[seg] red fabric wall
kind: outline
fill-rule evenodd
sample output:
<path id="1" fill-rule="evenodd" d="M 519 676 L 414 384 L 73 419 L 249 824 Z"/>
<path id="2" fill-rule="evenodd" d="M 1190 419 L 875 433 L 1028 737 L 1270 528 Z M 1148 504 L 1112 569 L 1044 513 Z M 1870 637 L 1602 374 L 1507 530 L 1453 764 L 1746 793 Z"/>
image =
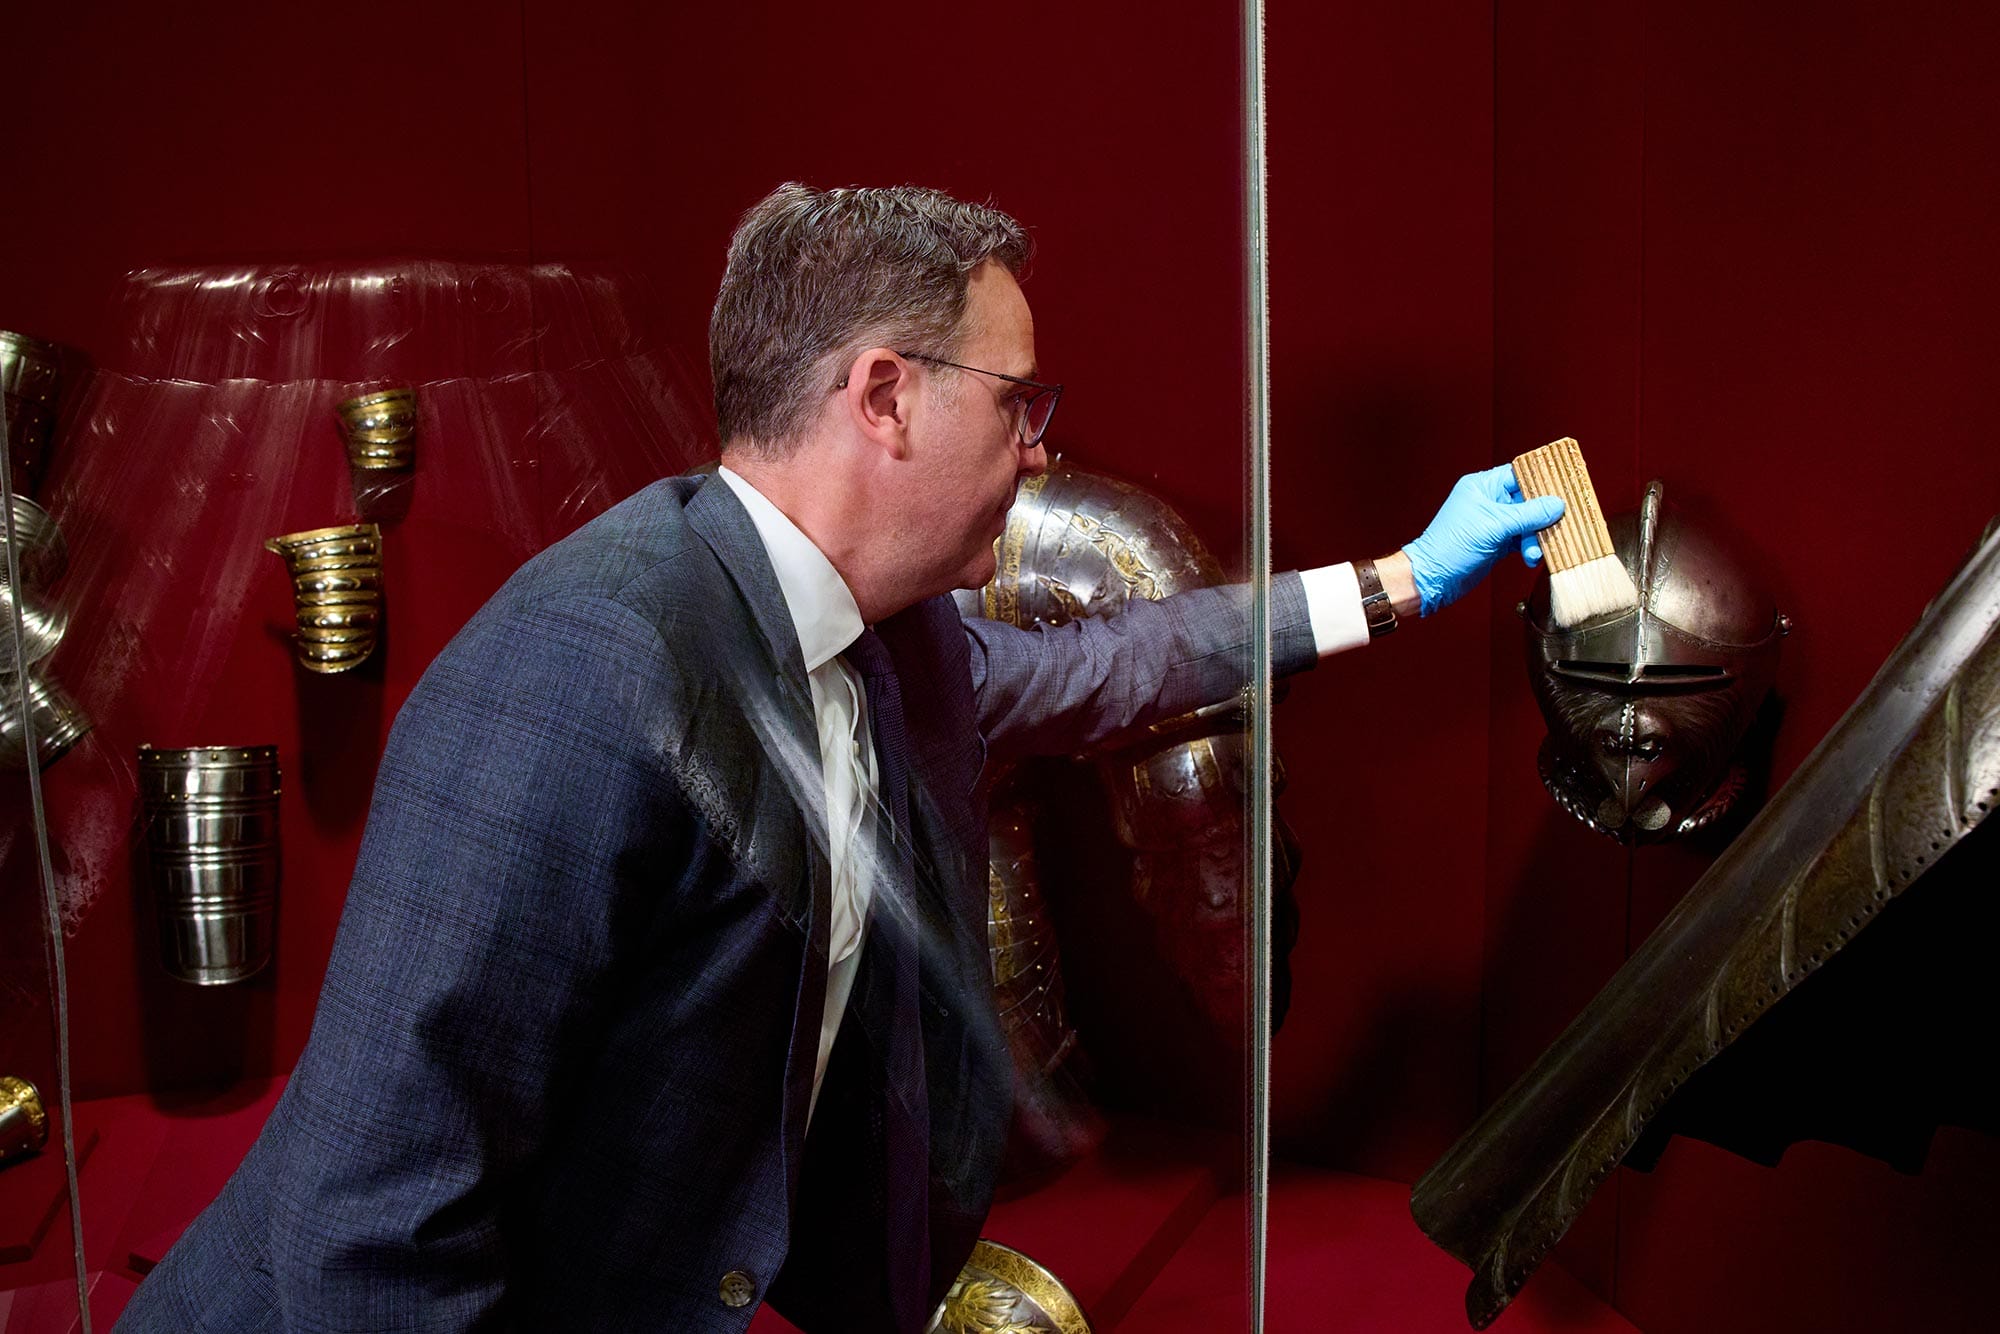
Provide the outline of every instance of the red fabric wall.
<path id="1" fill-rule="evenodd" d="M 1155 488 L 1233 564 L 1242 540 L 1244 433 L 1238 19 L 1230 6 L 1149 28 L 1123 10 L 1029 3 L 997 27 L 984 12 L 862 15 L 804 8 L 528 4 L 346 7 L 337 25 L 289 9 L 237 4 L 176 13 L 36 10 L 11 41 L 30 52 L 13 182 L 20 200 L 0 267 L 0 325 L 84 347 L 114 372 L 132 371 L 115 302 L 123 274 L 142 265 L 262 262 L 268 269 L 410 254 L 515 262 L 615 260 L 650 280 L 695 408 L 706 411 L 706 323 L 730 230 L 743 208 L 788 177 L 823 185 L 915 181 L 994 200 L 1030 223 L 1042 254 L 1029 281 L 1043 366 L 1070 388 L 1050 442 L 1075 459 Z M 82 805 L 98 838 L 76 852 L 116 890 L 96 897 L 71 939 L 78 1093 L 89 1096 L 288 1069 L 305 1037 L 387 723 L 429 658 L 520 558 L 585 515 L 535 442 L 483 441 L 488 458 L 448 432 L 424 443 L 410 516 L 389 539 L 390 647 L 373 670 L 335 681 L 295 679 L 283 641 L 288 591 L 277 559 L 254 550 L 265 535 L 349 518 L 328 392 L 304 429 L 274 440 L 236 413 L 197 415 L 188 431 L 257 434 L 255 465 L 232 477 L 265 528 L 214 539 L 249 542 L 258 567 L 243 617 L 210 644 L 215 678 L 190 685 L 163 664 L 50 779 L 58 822 Z M 278 966 L 245 987 L 198 993 L 160 976 L 123 856 L 132 745 L 223 741 L 276 741 L 286 758 L 286 867 Z M 138 467 L 115 489 L 91 487 L 97 521 L 71 536 L 107 545 L 177 491 Z M 526 527 L 480 512 L 503 496 L 521 501 Z M 686 441 L 685 465 L 713 451 L 706 425 Z M 420 375 L 395 349 L 370 372 Z M 195 443 L 170 432 L 144 446 L 171 453 Z M 169 473 L 216 499 L 199 467 Z"/>
<path id="2" fill-rule="evenodd" d="M 170 633 L 204 614 L 203 574 L 227 559 L 269 561 L 240 620 L 205 637 L 208 672 L 178 680 L 187 664 L 158 664 L 144 639 L 121 646 L 157 667 L 129 694 L 88 704 L 101 726 L 46 776 L 58 871 L 99 884 L 69 938 L 77 1094 L 106 1095 L 288 1067 L 309 1023 L 383 728 L 422 663 L 401 652 L 338 695 L 299 695 L 282 637 L 289 591 L 276 558 L 256 551 L 262 536 L 340 521 L 338 444 L 289 460 L 284 439 L 250 440 L 234 420 L 198 412 L 158 434 L 127 418 L 113 427 L 132 436 L 129 474 L 116 475 L 120 459 L 57 453 L 57 467 L 110 465 L 89 517 L 64 515 L 76 567 L 61 593 L 71 600 L 97 570 L 129 586 L 150 583 Z M 123 323 L 115 302 L 125 271 L 149 264 L 408 251 L 524 257 L 526 233 L 518 33 L 382 4 L 351 12 L 352 32 L 273 7 L 242 4 L 186 14 L 143 5 L 25 10 L 10 45 L 20 122 L 0 280 L 0 324 L 106 357 Z M 290 858 L 277 967 L 253 985 L 208 993 L 172 984 L 160 971 L 131 893 L 132 744 L 281 744 L 287 784 L 283 815 Z M 136 539 L 169 507 L 213 502 L 215 514 L 255 513 L 271 526 L 259 533 L 215 532 L 173 551 Z M 426 581 L 390 566 L 389 600 L 420 609 L 434 589 L 461 606 L 498 582 L 473 560 Z M 163 458 L 211 449 L 222 438 L 272 451 L 259 466 L 217 468 L 190 492 L 161 484 Z M 89 669 L 77 656 L 107 628 L 101 603 L 74 606 L 72 639 L 54 661 L 58 675 L 72 681 Z M 8 908 L 33 900 L 34 873 L 18 839 L 5 869 Z M 310 763 L 298 742 L 318 717 L 334 724 Z M 353 41 L 354 32 L 395 34 L 393 52 Z M 9 1014 L 10 1037 L 27 1044 L 25 1017 Z M 400 645 L 418 648 L 417 617 L 409 616 Z M 241 557 L 218 549 L 238 538 L 251 544 Z"/>
<path id="3" fill-rule="evenodd" d="M 1853 700 L 2000 506 L 2000 460 L 1989 426 L 2000 270 L 1991 239 L 2000 232 L 2000 98 L 1989 72 L 2000 29 L 1990 8 L 1958 5 L 1795 7 L 1632 3 L 1595 6 L 1531 3 L 1501 7 L 1496 33 L 1495 430 L 1508 445 L 1577 435 L 1608 509 L 1631 508 L 1648 478 L 1664 479 L 1670 497 L 1745 535 L 1795 629 L 1777 683 L 1785 708 L 1772 774 L 1781 783 Z M 1610 1182 L 1558 1255 L 1651 1334 L 1696 1330 L 1985 1328 L 1976 1300 L 1996 1229 L 1977 1204 L 2000 1183 L 2000 1150 L 1989 1140 L 1947 1130 L 1921 1177 L 1903 1177 L 1846 1150 L 1805 1144 L 1772 1171 L 1683 1140 L 1650 1175 L 1624 1172 Z M 1686 890 L 1706 862 L 1690 848 L 1648 849 L 1631 859 L 1556 811 L 1532 777 L 1542 727 L 1528 691 L 1509 592 L 1494 594 L 1483 1097 L 1497 1097 Z"/>
<path id="4" fill-rule="evenodd" d="M 1455 476 L 1565 432 L 1580 436 L 1614 508 L 1655 474 L 1750 537 L 1800 628 L 1786 652 L 1780 777 L 1833 722 L 1999 502 L 2000 464 L 1980 433 L 1996 303 L 1992 16 L 1964 5 L 1885 13 L 1848 0 L 1783 20 L 1731 5 L 1449 5 L 1318 7 L 1274 0 L 1271 14 L 1275 539 L 1280 566 L 1383 553 L 1415 535 Z M 1075 458 L 1151 485 L 1228 554 L 1240 541 L 1242 464 L 1236 14 L 1224 5 L 1153 20 L 1128 8 L 1030 3 L 990 16 L 602 6 L 398 6 L 359 0 L 335 23 L 268 6 L 32 8 L 10 19 L 10 47 L 23 52 L 0 326 L 101 349 L 120 274 L 143 264 L 425 254 L 512 260 L 614 259 L 641 267 L 666 303 L 669 343 L 703 384 L 705 320 L 732 218 L 772 183 L 909 180 L 994 198 L 1034 226 L 1043 254 L 1030 284 L 1044 366 L 1071 386 L 1056 434 Z M 1701 868 L 1672 849 L 1635 864 L 1555 811 L 1532 773 L 1540 726 L 1520 672 L 1512 571 L 1457 609 L 1298 682 L 1277 718 L 1289 813 L 1307 843 L 1294 1012 L 1276 1047 L 1279 1146 L 1292 1155 L 1409 1180 L 1555 1035 Z M 1563 1259 L 1647 1328 L 1965 1328 L 1970 1246 L 1993 1236 L 1970 1205 L 2000 1177 L 1990 1143 L 1947 1135 L 1924 1177 L 1900 1179 L 1840 1150 L 1801 1149 L 1776 1172 L 1682 1143 L 1651 1177 L 1621 1174 L 1574 1232 Z M 286 916 L 279 974 L 208 1009 L 159 982 L 125 904 L 106 899 L 74 941 L 80 1092 L 106 1093 L 288 1066 L 303 1037 L 357 836 L 373 753 L 357 741 L 288 794 Z M 270 557 L 253 620 L 199 711 L 169 692 L 139 704 L 196 732 L 243 727 L 298 753 L 312 715 L 265 623 L 284 621 L 282 578 Z M 426 608 L 357 715 L 375 741 L 426 658 L 505 570 L 488 561 L 438 582 L 411 567 L 395 605 Z M 437 526 L 428 570 L 448 569 L 450 529 Z"/>
<path id="5" fill-rule="evenodd" d="M 1402 6 L 1313 6 L 1282 0 L 1271 7 L 1269 32 L 1274 561 L 1279 568 L 1386 554 L 1417 535 L 1459 475 L 1492 463 L 1492 38 L 1479 9 L 1437 0 Z M 1281 1153 L 1395 1179 L 1413 1181 L 1477 1112 L 1487 712 L 1483 588 L 1443 615 L 1320 666 L 1275 712 L 1276 746 L 1291 783 L 1279 804 L 1305 839 L 1295 1006 L 1274 1046 L 1274 1134 Z"/>

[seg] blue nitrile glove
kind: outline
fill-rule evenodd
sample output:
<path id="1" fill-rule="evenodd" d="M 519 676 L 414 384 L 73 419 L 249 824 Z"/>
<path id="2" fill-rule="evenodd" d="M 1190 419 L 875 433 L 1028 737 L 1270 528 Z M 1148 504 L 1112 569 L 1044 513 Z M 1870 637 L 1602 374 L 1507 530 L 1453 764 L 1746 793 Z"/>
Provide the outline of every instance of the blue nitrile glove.
<path id="1" fill-rule="evenodd" d="M 1458 598 L 1483 578 L 1503 553 L 1518 544 L 1527 565 L 1534 566 L 1542 556 L 1535 534 L 1559 520 L 1565 508 L 1561 498 L 1553 495 L 1524 500 L 1510 463 L 1460 478 L 1424 533 L 1404 548 L 1421 601 L 1420 614 L 1427 617 Z"/>

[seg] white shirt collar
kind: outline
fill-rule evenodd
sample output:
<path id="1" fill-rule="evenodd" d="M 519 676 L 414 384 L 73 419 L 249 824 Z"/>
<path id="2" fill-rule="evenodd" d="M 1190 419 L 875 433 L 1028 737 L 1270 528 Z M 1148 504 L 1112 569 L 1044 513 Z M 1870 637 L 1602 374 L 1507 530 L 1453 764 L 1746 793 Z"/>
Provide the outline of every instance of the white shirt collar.
<path id="1" fill-rule="evenodd" d="M 717 471 L 746 509 L 768 554 L 797 634 L 807 672 L 812 672 L 849 647 L 865 628 L 855 599 L 839 572 L 809 538 L 754 486 L 725 466 Z"/>

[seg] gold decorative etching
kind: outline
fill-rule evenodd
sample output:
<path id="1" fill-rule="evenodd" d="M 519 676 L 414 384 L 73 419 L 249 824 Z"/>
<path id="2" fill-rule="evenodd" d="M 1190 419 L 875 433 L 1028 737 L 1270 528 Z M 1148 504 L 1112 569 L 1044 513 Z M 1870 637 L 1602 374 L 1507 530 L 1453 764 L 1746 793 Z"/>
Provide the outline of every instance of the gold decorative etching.
<path id="1" fill-rule="evenodd" d="M 32 1155 L 46 1146 L 49 1135 L 49 1121 L 38 1091 L 30 1081 L 14 1076 L 0 1076 L 0 1163 Z"/>
<path id="2" fill-rule="evenodd" d="M 1101 521 L 1081 513 L 1073 513 L 1070 520 L 1070 527 L 1078 532 L 1090 546 L 1102 554 L 1133 594 L 1148 600 L 1159 600 L 1164 594 L 1152 571 L 1131 539 L 1109 527 Z"/>
<path id="3" fill-rule="evenodd" d="M 926 1334 L 1091 1334 L 1091 1326 L 1072 1294 L 1049 1270 L 1019 1252 L 986 1239 L 980 1239 L 931 1324 Z"/>
<path id="4" fill-rule="evenodd" d="M 987 618 L 1020 625 L 1019 588 L 1023 556 L 1029 535 L 1030 517 L 1038 508 L 1031 503 L 1040 497 L 1052 474 L 1044 473 L 1028 479 L 1020 485 L 1003 534 L 996 544 L 996 575 L 983 589 L 983 609 Z"/>

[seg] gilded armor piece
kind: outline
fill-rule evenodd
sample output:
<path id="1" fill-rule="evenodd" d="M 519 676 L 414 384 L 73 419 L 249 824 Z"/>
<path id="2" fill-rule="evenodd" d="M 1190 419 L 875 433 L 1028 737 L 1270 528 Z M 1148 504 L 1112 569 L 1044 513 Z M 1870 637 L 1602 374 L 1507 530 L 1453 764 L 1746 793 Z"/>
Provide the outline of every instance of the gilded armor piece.
<path id="1" fill-rule="evenodd" d="M 176 978 L 199 985 L 224 985 L 251 977 L 268 965 L 274 949 L 276 905 L 281 873 L 279 826 L 280 777 L 276 747 L 202 747 L 169 751 L 140 746 L 138 764 L 146 842 L 158 915 L 163 966 Z"/>
<path id="2" fill-rule="evenodd" d="M 1132 596 L 1155 600 L 1186 589 L 1220 582 L 1222 570 L 1183 521 L 1156 498 L 1128 484 L 1060 463 L 1021 484 L 996 551 L 996 576 L 978 595 L 961 595 L 962 611 L 1018 625 L 1061 624 L 1079 617 L 1113 614 Z"/>
<path id="3" fill-rule="evenodd" d="M 13 1076 L 0 1076 L 0 1166 L 33 1155 L 47 1145 L 49 1133 L 48 1117 L 38 1091 L 28 1080 Z"/>
<path id="4" fill-rule="evenodd" d="M 378 526 L 372 523 L 315 529 L 270 539 L 265 546 L 285 559 L 293 577 L 297 626 L 295 641 L 298 660 L 307 670 L 323 674 L 345 671 L 360 665 L 376 646 L 381 613 L 381 538 Z"/>
<path id="5" fill-rule="evenodd" d="M 1614 545 L 1640 591 L 1639 607 L 1563 630 L 1551 619 L 1546 575 L 1521 607 L 1532 687 L 1550 730 L 1537 758 L 1540 775 L 1557 804 L 1594 830 L 1632 844 L 1691 834 L 1724 814 L 1743 785 L 1743 769 L 1733 759 L 1774 679 L 1779 643 L 1791 625 L 1725 539 L 1666 506 L 1662 482 L 1650 483 L 1641 511 L 1609 520 Z"/>
<path id="6" fill-rule="evenodd" d="M 1010 1044 L 1044 1074 L 1052 1074 L 1075 1048 L 1076 1036 L 1064 1019 L 1062 982 L 1057 943 L 1041 892 L 1035 860 L 1030 808 L 1024 800 L 996 806 L 989 823 L 989 944 L 999 1016 Z"/>
<path id="7" fill-rule="evenodd" d="M 1484 1327 L 1500 1313 L 1675 1090 L 1864 929 L 1887 901 L 1902 893 L 2000 804 L 2000 523 L 1996 525 L 1856 702 L 1767 806 L 1691 888 L 1677 907 L 1543 1056 L 1414 1187 L 1412 1213 L 1432 1239 L 1475 1271 L 1465 1304 L 1474 1327 Z"/>
<path id="8" fill-rule="evenodd" d="M 1209 731 L 1197 721 L 1164 738 L 1096 757 L 1095 766 L 1110 795 L 1118 840 L 1133 854 L 1132 894 L 1161 925 L 1158 946 L 1173 971 L 1190 990 L 1201 1011 L 1218 1033 L 1236 1034 L 1242 1029 L 1247 968 L 1243 925 L 1244 859 L 1249 740 L 1239 730 Z M 1291 881 L 1283 861 L 1274 870 L 1274 893 L 1281 896 Z"/>
<path id="9" fill-rule="evenodd" d="M 1112 802 L 1116 836 L 1132 853 L 1132 893 L 1159 925 L 1161 949 L 1218 1033 L 1237 1034 L 1243 1029 L 1243 820 L 1247 745 L 1237 704 L 1228 703 L 1115 739 L 1090 758 Z M 1222 581 L 1222 568 L 1180 516 L 1142 489 L 1059 462 L 1021 485 L 996 550 L 996 576 L 978 594 L 959 593 L 961 612 L 1022 625 L 1059 625 L 1082 616 L 1116 616 L 1133 597 L 1153 600 Z M 1279 893 L 1288 884 L 1289 858 L 1279 869 Z"/>
<path id="10" fill-rule="evenodd" d="M 1075 1297 L 1048 1269 L 1016 1250 L 981 1238 L 927 1328 L 926 1334 L 1090 1334 L 1091 1327 Z"/>
<path id="11" fill-rule="evenodd" d="M 1034 804 L 1015 793 L 994 799 L 989 820 L 989 945 L 997 1011 L 1017 1073 L 1014 1103 L 1015 1142 L 1010 1150 L 1008 1171 L 1017 1171 L 1076 1158 L 1101 1138 L 1102 1126 L 1069 1062 L 1079 1055 L 1078 1039 L 1066 1016 L 1059 946 L 1042 892 L 1034 845 Z"/>
<path id="12" fill-rule="evenodd" d="M 337 412 L 353 469 L 365 471 L 406 471 L 414 467 L 417 423 L 417 391 L 408 388 L 380 391 L 352 398 L 338 405 Z"/>

